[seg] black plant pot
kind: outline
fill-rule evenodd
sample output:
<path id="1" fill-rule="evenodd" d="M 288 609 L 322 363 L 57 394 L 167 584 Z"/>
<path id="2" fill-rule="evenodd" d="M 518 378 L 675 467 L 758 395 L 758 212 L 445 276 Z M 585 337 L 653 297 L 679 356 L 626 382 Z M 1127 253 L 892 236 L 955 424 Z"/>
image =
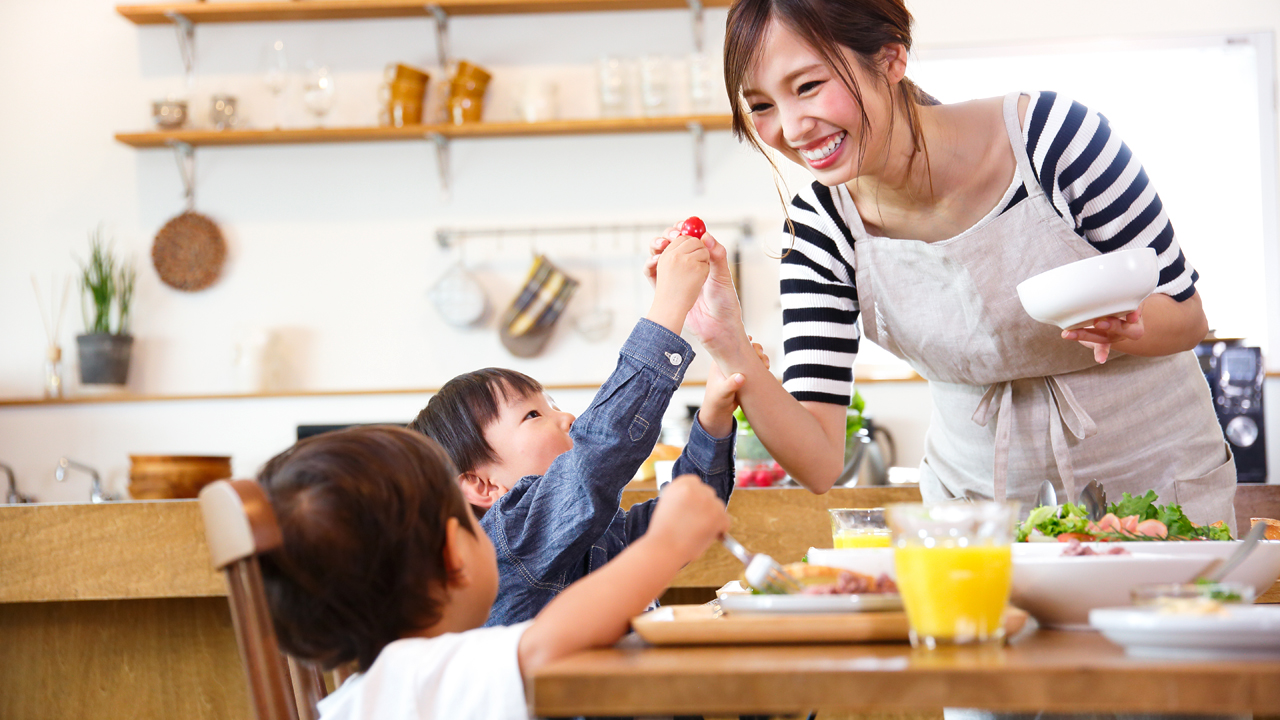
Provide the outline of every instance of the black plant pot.
<path id="1" fill-rule="evenodd" d="M 86 385 L 99 384 L 123 385 L 127 381 L 133 337 L 129 335 L 116 335 L 105 333 L 94 333 L 77 336 L 77 342 L 81 383 Z"/>

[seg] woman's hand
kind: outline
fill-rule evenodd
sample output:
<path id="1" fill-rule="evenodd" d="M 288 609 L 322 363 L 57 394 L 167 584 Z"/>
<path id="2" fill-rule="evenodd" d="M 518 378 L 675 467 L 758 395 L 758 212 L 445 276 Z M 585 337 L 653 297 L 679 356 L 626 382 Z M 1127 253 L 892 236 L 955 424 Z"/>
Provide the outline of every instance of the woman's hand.
<path id="1" fill-rule="evenodd" d="M 711 266 L 708 278 L 702 287 L 701 293 L 686 317 L 685 326 L 692 331 L 714 357 L 717 345 L 734 342 L 745 337 L 740 306 L 729 269 L 726 248 L 708 232 L 701 239 L 710 254 Z M 655 286 L 658 272 L 658 262 L 665 248 L 675 240 L 683 238 L 677 226 L 672 226 L 661 236 L 654 238 L 650 245 L 650 256 L 645 265 L 644 274 Z"/>
<path id="2" fill-rule="evenodd" d="M 1087 327 L 1063 331 L 1062 335 L 1063 339 L 1076 341 L 1093 350 L 1095 361 L 1100 364 L 1106 362 L 1112 345 L 1120 342 L 1141 340 L 1145 333 L 1141 307 L 1122 318 L 1112 317 L 1098 317 Z"/>

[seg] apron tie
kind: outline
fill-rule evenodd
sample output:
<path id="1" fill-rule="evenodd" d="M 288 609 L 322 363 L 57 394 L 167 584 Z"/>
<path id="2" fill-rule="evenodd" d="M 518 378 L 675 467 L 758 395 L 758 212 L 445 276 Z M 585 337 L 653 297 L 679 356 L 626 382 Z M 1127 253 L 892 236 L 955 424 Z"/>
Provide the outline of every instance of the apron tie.
<path id="1" fill-rule="evenodd" d="M 1000 381 L 991 385 L 984 394 L 973 416 L 973 420 L 981 426 L 987 425 L 994 410 L 993 401 L 997 394 L 1001 395 L 996 423 L 993 489 L 993 498 L 998 501 L 1005 500 L 1007 492 L 1006 487 L 1007 469 L 1012 420 L 1011 413 L 1013 389 L 1012 382 Z"/>
<path id="2" fill-rule="evenodd" d="M 1045 376 L 1044 380 L 1050 393 L 1050 402 L 1058 421 L 1050 419 L 1049 426 L 1051 444 L 1056 464 L 1069 502 L 1075 497 L 1075 480 L 1064 428 L 1077 439 L 1092 437 L 1097 431 L 1096 423 L 1080 404 L 1066 383 L 1057 376 Z M 1011 381 L 1000 381 L 990 385 L 984 393 L 972 417 L 973 422 L 984 427 L 988 424 L 993 413 L 997 414 L 994 442 L 995 450 L 993 473 L 993 497 L 999 502 L 1007 498 L 1007 469 L 1011 438 L 1013 386 Z M 1001 397 L 997 406 L 994 401 L 997 395 Z"/>

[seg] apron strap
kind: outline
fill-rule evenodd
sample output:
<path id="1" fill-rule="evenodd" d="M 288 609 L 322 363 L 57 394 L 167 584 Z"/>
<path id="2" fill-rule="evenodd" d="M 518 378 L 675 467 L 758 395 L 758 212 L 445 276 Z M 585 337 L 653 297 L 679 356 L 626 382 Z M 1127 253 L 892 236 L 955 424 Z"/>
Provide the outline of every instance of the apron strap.
<path id="1" fill-rule="evenodd" d="M 1019 175 L 1030 198 L 1044 195 L 1043 188 L 1038 181 L 1028 154 L 1018 115 L 1018 107 L 1022 93 L 1017 90 L 1006 95 L 1004 99 L 1003 112 L 1008 138 L 1017 162 Z"/>
<path id="2" fill-rule="evenodd" d="M 1050 403 L 1054 412 L 1048 423 L 1051 445 L 1057 467 L 1069 502 L 1076 496 L 1075 478 L 1066 437 L 1067 430 L 1077 439 L 1085 439 L 1098 433 L 1096 423 L 1080 404 L 1066 383 L 1057 376 L 1048 376 L 1044 378 L 1050 393 Z M 1007 471 L 1011 437 L 1013 394 L 1013 382 L 1002 381 L 991 384 L 984 393 L 972 417 L 973 422 L 985 427 L 989 422 L 993 413 L 997 414 L 995 432 L 993 478 L 993 498 L 1001 502 L 1007 498 Z M 997 407 L 995 400 L 998 394 L 1000 399 Z"/>

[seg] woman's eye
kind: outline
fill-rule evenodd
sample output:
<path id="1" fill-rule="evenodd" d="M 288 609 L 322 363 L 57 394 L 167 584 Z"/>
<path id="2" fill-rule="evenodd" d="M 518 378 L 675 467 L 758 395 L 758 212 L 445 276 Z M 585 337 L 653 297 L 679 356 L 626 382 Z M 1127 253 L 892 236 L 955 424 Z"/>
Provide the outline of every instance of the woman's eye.
<path id="1" fill-rule="evenodd" d="M 797 94 L 802 95 L 806 94 L 818 88 L 824 81 L 809 81 L 800 85 L 797 91 Z"/>
<path id="2" fill-rule="evenodd" d="M 765 111 L 771 108 L 773 105 L 766 103 L 757 103 L 749 105 L 749 113 L 756 113 Z"/>

